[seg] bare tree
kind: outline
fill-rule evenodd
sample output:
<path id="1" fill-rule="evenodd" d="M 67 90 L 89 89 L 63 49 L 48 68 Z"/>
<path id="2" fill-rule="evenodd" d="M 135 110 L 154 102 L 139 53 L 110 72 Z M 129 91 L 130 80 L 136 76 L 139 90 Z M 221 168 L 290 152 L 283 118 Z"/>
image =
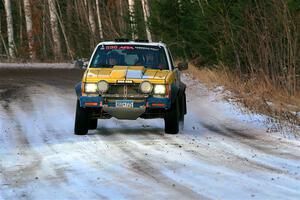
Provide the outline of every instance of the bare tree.
<path id="1" fill-rule="evenodd" d="M 118 19 L 119 23 L 119 28 L 121 32 L 124 32 L 125 30 L 124 13 L 124 6 L 126 5 L 123 5 L 127 3 L 125 2 L 124 4 L 123 0 L 119 0 L 118 3 L 119 9 L 118 7 L 119 13 L 119 18 L 118 16 L 119 20 Z"/>
<path id="2" fill-rule="evenodd" d="M 135 4 L 134 0 L 128 0 L 128 6 L 129 10 L 130 22 L 132 35 L 132 39 L 136 39 L 137 38 L 136 31 L 136 26 L 135 11 Z"/>
<path id="3" fill-rule="evenodd" d="M 8 40 L 8 45 L 9 55 L 11 58 L 15 58 L 15 49 L 16 51 L 14 39 L 13 23 L 11 11 L 11 1 L 9 0 L 4 0 L 6 13 L 7 28 Z"/>
<path id="4" fill-rule="evenodd" d="M 102 26 L 101 15 L 99 5 L 99 0 L 96 0 L 96 7 L 97 15 L 98 25 L 100 37 L 101 41 L 103 38 L 103 31 Z"/>
<path id="5" fill-rule="evenodd" d="M 182 10 L 182 1 L 181 0 L 177 0 L 177 1 L 179 8 L 180 13 Z"/>
<path id="6" fill-rule="evenodd" d="M 56 59 L 60 59 L 61 57 L 61 48 L 59 32 L 58 27 L 57 11 L 55 3 L 55 0 L 48 0 L 48 4 L 50 13 L 50 17 L 51 29 L 53 40 L 53 51 Z"/>
<path id="7" fill-rule="evenodd" d="M 94 38 L 96 34 L 96 25 L 93 13 L 94 13 L 93 10 L 92 2 L 89 0 L 88 3 L 88 17 L 91 28 L 91 29 L 93 36 Z"/>
<path id="8" fill-rule="evenodd" d="M 58 14 L 62 15 L 60 9 L 60 7 L 57 1 L 58 9 L 59 13 L 60 14 L 56 13 L 58 21 L 60 25 L 61 29 L 64 39 L 66 45 L 67 51 L 72 60 L 73 60 L 73 53 L 71 51 L 67 36 L 65 29 L 65 27 L 63 23 L 61 18 L 58 16 L 60 15 Z"/>
<path id="9" fill-rule="evenodd" d="M 150 18 L 150 14 L 148 0 L 142 0 L 143 13 L 144 17 L 145 24 L 146 30 L 147 39 L 151 42 L 152 40 L 151 32 L 150 31 L 148 21 L 149 16 Z"/>
<path id="10" fill-rule="evenodd" d="M 0 20 L 0 38 L 4 48 L 6 54 L 8 57 L 9 53 L 3 37 L 2 34 L 1 27 L 2 29 L 1 22 Z"/>
<path id="11" fill-rule="evenodd" d="M 29 55 L 31 59 L 35 59 L 36 57 L 36 55 L 33 48 L 34 46 L 33 34 L 32 29 L 32 16 L 30 2 L 29 0 L 24 0 L 24 9 L 25 15 L 26 27 L 28 40 L 29 50 Z"/>

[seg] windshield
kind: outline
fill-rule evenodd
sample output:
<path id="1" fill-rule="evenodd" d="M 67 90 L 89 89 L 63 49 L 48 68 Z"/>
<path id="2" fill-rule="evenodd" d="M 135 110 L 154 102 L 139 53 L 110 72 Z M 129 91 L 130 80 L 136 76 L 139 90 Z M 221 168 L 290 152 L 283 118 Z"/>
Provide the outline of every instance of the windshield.
<path id="1" fill-rule="evenodd" d="M 103 45 L 98 47 L 92 59 L 90 67 L 93 68 L 111 68 L 114 66 L 143 66 L 147 68 L 154 69 L 169 70 L 166 57 L 165 52 L 163 47 L 156 46 L 136 45 Z"/>

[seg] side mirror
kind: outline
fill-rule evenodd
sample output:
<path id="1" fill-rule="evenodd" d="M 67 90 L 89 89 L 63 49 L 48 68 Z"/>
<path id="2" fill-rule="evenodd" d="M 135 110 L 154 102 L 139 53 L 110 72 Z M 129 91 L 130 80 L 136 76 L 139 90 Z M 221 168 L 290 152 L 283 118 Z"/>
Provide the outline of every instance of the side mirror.
<path id="1" fill-rule="evenodd" d="M 87 69 L 88 65 L 88 63 L 84 63 L 81 68 L 82 69 Z"/>
<path id="2" fill-rule="evenodd" d="M 177 68 L 181 71 L 189 69 L 188 68 L 188 63 L 186 62 L 182 62 L 178 63 Z"/>
<path id="3" fill-rule="evenodd" d="M 82 69 L 86 69 L 88 65 L 88 62 L 86 62 L 82 59 L 79 59 L 75 61 L 74 66 L 76 68 Z"/>

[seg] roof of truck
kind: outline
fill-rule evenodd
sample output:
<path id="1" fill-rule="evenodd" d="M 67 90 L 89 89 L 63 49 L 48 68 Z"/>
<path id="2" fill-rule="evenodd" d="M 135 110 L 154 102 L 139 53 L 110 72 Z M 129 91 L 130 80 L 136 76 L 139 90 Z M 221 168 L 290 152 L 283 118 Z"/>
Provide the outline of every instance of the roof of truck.
<path id="1" fill-rule="evenodd" d="M 165 44 L 161 42 L 145 42 L 129 41 L 124 41 L 126 42 L 122 41 L 121 42 L 115 41 L 106 41 L 99 43 L 98 46 L 103 45 L 138 45 L 153 46 L 159 46 L 166 47 L 166 44 Z"/>

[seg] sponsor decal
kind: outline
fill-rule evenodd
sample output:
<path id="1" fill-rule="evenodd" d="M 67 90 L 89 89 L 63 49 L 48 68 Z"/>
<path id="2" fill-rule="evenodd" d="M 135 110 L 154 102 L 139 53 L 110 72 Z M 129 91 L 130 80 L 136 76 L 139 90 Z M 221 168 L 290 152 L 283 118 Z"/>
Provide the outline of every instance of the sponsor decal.
<path id="1" fill-rule="evenodd" d="M 105 48 L 105 50 L 136 50 L 134 49 L 142 50 L 157 51 L 159 51 L 160 46 L 159 48 L 157 47 L 140 46 L 132 45 L 106 45 Z M 101 48 L 102 50 L 102 47 Z"/>
<path id="2" fill-rule="evenodd" d="M 135 49 L 134 46 L 124 45 L 125 46 L 121 45 L 109 45 L 104 47 L 106 48 L 104 49 L 109 50 L 134 50 Z"/>

